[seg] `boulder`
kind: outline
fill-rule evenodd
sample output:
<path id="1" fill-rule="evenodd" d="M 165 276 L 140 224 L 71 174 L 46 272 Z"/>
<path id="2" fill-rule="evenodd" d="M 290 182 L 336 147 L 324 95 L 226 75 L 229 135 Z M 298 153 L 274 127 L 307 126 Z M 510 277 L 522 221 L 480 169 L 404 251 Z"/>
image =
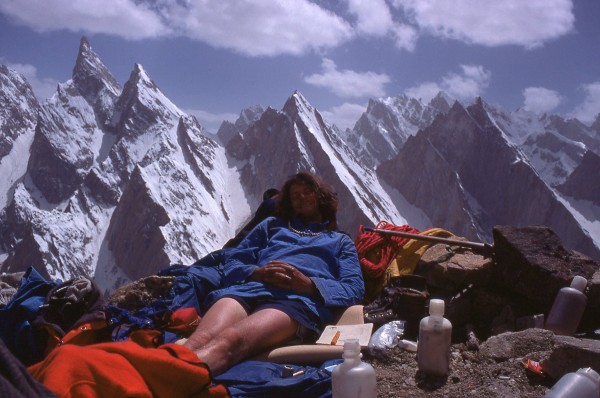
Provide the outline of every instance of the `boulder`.
<path id="1" fill-rule="evenodd" d="M 134 311 L 150 304 L 157 299 L 164 297 L 172 286 L 175 276 L 161 276 L 153 275 L 138 280 L 114 290 L 110 295 L 107 301 L 108 304 L 114 305 L 129 311 Z"/>
<path id="2" fill-rule="evenodd" d="M 428 285 L 432 288 L 456 292 L 464 288 L 470 284 L 477 286 L 487 285 L 489 279 L 492 275 L 494 263 L 493 259 L 477 253 L 470 249 L 456 246 L 451 246 L 444 244 L 435 244 L 428 249 L 422 256 L 416 267 L 415 273 L 423 275 L 426 277 Z"/>
<path id="3" fill-rule="evenodd" d="M 555 336 L 551 331 L 540 329 L 526 329 L 528 330 L 517 332 L 507 332 L 491 337 L 480 345 L 480 354 L 498 361 L 503 361 L 512 358 L 522 358 L 527 359 L 530 354 L 539 352 L 550 351 L 553 349 Z"/>
<path id="4" fill-rule="evenodd" d="M 589 330 L 600 326 L 600 264 L 588 257 L 578 252 L 565 248 L 560 239 L 551 228 L 540 226 L 528 226 L 524 227 L 506 226 L 497 226 L 493 228 L 495 260 L 498 266 L 496 275 L 491 280 L 491 287 L 504 292 L 515 294 L 527 301 L 532 313 L 543 313 L 547 316 L 558 291 L 563 287 L 568 286 L 575 275 L 579 275 L 588 279 L 588 287 L 586 293 L 588 297 L 588 304 L 579 328 Z"/>
<path id="5" fill-rule="evenodd" d="M 555 343 L 551 353 L 548 358 L 542 361 L 542 367 L 545 373 L 556 379 L 560 378 L 565 374 L 571 372 L 576 372 L 578 369 L 590 367 L 600 373 L 600 341 L 596 340 L 578 338 L 566 336 L 555 336 Z"/>

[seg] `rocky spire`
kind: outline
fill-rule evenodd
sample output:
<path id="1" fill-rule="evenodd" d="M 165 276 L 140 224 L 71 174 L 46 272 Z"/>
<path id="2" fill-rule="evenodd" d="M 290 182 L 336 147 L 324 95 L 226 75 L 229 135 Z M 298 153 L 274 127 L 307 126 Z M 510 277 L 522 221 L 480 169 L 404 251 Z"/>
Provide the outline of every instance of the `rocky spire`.
<path id="1" fill-rule="evenodd" d="M 112 75 L 108 69 L 100 59 L 97 54 L 93 52 L 87 38 L 82 36 L 80 43 L 79 51 L 72 74 L 73 83 L 80 93 L 94 109 L 102 126 L 106 125 L 111 115 L 114 104 L 121 92 L 121 86 Z"/>
<path id="2" fill-rule="evenodd" d="M 128 80 L 125 84 L 121 95 L 116 103 L 115 114 L 115 118 L 112 123 L 116 126 L 116 135 L 134 136 L 138 136 L 146 133 L 149 127 L 159 122 L 172 127 L 176 127 L 180 117 L 185 114 L 166 97 L 140 64 L 135 64 Z"/>

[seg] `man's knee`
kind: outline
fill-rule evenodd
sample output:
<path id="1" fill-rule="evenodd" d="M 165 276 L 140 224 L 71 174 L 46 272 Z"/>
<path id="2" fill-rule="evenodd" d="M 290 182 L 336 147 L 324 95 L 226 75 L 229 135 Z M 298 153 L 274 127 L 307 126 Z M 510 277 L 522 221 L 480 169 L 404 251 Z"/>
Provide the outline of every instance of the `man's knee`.
<path id="1" fill-rule="evenodd" d="M 198 350 L 206 346 L 214 337 L 212 334 L 206 331 L 197 329 L 185 342 L 183 345 L 189 348 L 194 351 Z"/>
<path id="2" fill-rule="evenodd" d="M 211 350 L 219 355 L 228 363 L 234 363 L 238 362 L 240 358 L 244 358 L 251 350 L 248 340 L 241 331 L 233 327 L 229 327 L 224 330 L 213 338 L 210 343 Z"/>

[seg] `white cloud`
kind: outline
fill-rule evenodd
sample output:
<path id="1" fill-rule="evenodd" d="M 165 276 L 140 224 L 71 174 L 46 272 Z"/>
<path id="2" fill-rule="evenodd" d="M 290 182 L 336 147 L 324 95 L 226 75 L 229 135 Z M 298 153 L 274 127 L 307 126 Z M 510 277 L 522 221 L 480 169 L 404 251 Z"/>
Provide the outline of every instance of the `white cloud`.
<path id="1" fill-rule="evenodd" d="M 459 99 L 471 99 L 480 95 L 488 87 L 491 77 L 491 72 L 486 70 L 480 65 L 461 65 L 462 72 L 461 74 L 451 73 L 444 77 L 441 85 L 448 94 Z"/>
<path id="2" fill-rule="evenodd" d="M 238 118 L 240 114 L 230 113 L 212 113 L 204 110 L 194 109 L 185 109 L 184 112 L 190 115 L 194 115 L 201 125 L 209 131 L 213 133 L 216 133 L 223 121 L 228 121 L 234 123 Z"/>
<path id="3" fill-rule="evenodd" d="M 142 2 L 135 2 L 131 0 L 53 0 L 49 1 L 29 0 L 1 0 L 0 5 L 0 12 L 12 17 L 18 23 L 26 26 L 38 32 L 42 32 L 66 29 L 75 32 L 82 32 L 90 34 L 101 33 L 119 36 L 129 39 L 139 39 L 163 36 L 169 34 L 170 29 L 163 24 L 159 15 L 147 5 Z"/>
<path id="4" fill-rule="evenodd" d="M 440 83 L 432 82 L 425 82 L 416 86 L 406 89 L 405 94 L 414 98 L 419 98 L 424 102 L 429 102 L 440 91 L 444 91 L 450 96 L 459 100 L 471 100 L 481 95 L 489 85 L 491 78 L 491 72 L 485 69 L 480 65 L 460 65 L 462 71 L 460 74 L 456 73 L 449 73 L 443 77 Z"/>
<path id="5" fill-rule="evenodd" d="M 524 109 L 540 114 L 549 112 L 557 107 L 562 102 L 562 98 L 558 92 L 541 87 L 529 87 L 523 90 L 524 102 Z"/>
<path id="6" fill-rule="evenodd" d="M 600 112 L 600 81 L 592 83 L 583 86 L 583 90 L 587 93 L 583 103 L 577 106 L 572 113 L 573 117 L 574 117 L 585 123 L 589 123 L 593 122 Z"/>
<path id="7" fill-rule="evenodd" d="M 332 48 L 350 39 L 353 34 L 351 26 L 340 17 L 307 0 L 255 0 L 249 1 L 227 0 L 187 1 L 185 6 L 175 5 L 168 1 L 164 3 L 171 5 L 170 24 L 178 27 L 181 35 L 205 42 L 216 47 L 226 48 L 251 56 L 271 56 L 281 54 L 300 55 L 311 49 Z"/>
<path id="8" fill-rule="evenodd" d="M 37 71 L 36 67 L 30 64 L 6 63 L 6 66 L 22 74 L 31 86 L 38 101 L 43 101 L 48 98 L 49 98 L 55 93 L 59 82 L 57 80 L 49 78 L 39 78 L 37 75 Z M 1 57 L 0 61 L 2 61 Z"/>
<path id="9" fill-rule="evenodd" d="M 150 38 L 180 36 L 203 42 L 218 48 L 225 48 L 249 56 L 271 56 L 281 54 L 299 55 L 308 51 L 334 47 L 352 38 L 354 34 L 352 27 L 340 17 L 308 0 L 191 0 L 183 1 L 161 0 L 57 0 L 46 1 L 31 0 L 1 0 L 0 11 L 19 23 L 37 31 L 67 30 L 89 34 L 103 33 L 133 40 Z"/>
<path id="10" fill-rule="evenodd" d="M 390 36 L 394 39 L 396 47 L 405 49 L 410 51 L 414 50 L 418 36 L 417 31 L 411 26 L 394 21 L 393 16 L 385 0 L 372 0 L 368 1 L 360 0 L 348 0 L 348 11 L 356 17 L 356 29 L 359 34 L 364 34 L 368 36 L 381 37 Z"/>
<path id="11" fill-rule="evenodd" d="M 428 103 L 432 99 L 441 91 L 444 91 L 439 84 L 432 82 L 427 82 L 416 86 L 406 89 L 404 93 L 408 96 L 412 98 L 421 99 L 424 103 Z"/>
<path id="12" fill-rule="evenodd" d="M 501 0 L 394 0 L 393 5 L 404 12 L 404 16 L 425 32 L 438 37 L 455 39 L 471 43 L 489 46 L 510 45 L 519 45 L 529 48 L 540 46 L 545 42 L 562 36 L 574 30 L 573 0 Z"/>
<path id="13" fill-rule="evenodd" d="M 403 24 L 398 24 L 394 27 L 394 31 L 395 43 L 396 47 L 401 49 L 405 49 L 409 51 L 414 51 L 418 37 L 418 31 L 409 25 Z"/>
<path id="14" fill-rule="evenodd" d="M 338 70 L 336 64 L 330 59 L 324 58 L 322 62 L 322 73 L 308 76 L 304 79 L 306 82 L 315 86 L 327 88 L 340 97 L 380 97 L 385 95 L 384 85 L 390 82 L 389 76 L 385 74 L 379 74 L 371 71 L 365 72 L 357 72 L 349 70 Z"/>
<path id="15" fill-rule="evenodd" d="M 394 22 L 390 10 L 384 0 L 371 0 L 367 2 L 362 0 L 348 0 L 349 11 L 357 17 L 357 27 L 358 31 L 371 35 L 378 36 L 385 36 L 394 26 Z"/>
<path id="16" fill-rule="evenodd" d="M 334 107 L 327 111 L 322 111 L 321 113 L 325 120 L 336 125 L 343 130 L 347 128 L 353 128 L 355 124 L 362 114 L 366 111 L 367 105 L 362 105 L 350 103 L 345 103 L 341 105 Z"/>

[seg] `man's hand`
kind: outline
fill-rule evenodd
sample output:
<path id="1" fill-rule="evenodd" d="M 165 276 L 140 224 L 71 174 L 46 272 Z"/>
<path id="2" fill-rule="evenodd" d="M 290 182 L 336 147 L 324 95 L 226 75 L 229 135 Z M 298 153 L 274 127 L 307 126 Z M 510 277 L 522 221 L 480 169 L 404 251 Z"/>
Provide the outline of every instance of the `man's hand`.
<path id="1" fill-rule="evenodd" d="M 248 280 L 266 283 L 278 288 L 292 290 L 310 296 L 317 294 L 317 289 L 312 280 L 290 264 L 279 260 L 275 260 L 270 262 L 266 265 L 255 270 Z"/>

